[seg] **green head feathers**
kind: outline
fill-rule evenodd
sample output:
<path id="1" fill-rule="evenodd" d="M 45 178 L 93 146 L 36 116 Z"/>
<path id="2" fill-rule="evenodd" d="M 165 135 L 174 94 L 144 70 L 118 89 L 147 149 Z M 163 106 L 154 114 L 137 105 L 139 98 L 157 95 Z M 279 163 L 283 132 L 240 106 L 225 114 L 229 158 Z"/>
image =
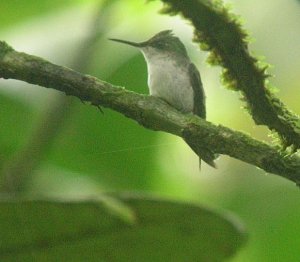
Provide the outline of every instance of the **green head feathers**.
<path id="1" fill-rule="evenodd" d="M 172 32 L 172 30 L 165 30 L 158 33 L 152 37 L 148 40 L 143 42 L 137 43 L 124 40 L 116 39 L 110 39 L 110 40 L 123 43 L 126 44 L 140 48 L 144 48 L 151 47 L 155 49 L 157 49 L 157 51 L 177 53 L 187 57 L 187 52 L 184 45 L 183 44 L 178 37 L 174 36 Z"/>

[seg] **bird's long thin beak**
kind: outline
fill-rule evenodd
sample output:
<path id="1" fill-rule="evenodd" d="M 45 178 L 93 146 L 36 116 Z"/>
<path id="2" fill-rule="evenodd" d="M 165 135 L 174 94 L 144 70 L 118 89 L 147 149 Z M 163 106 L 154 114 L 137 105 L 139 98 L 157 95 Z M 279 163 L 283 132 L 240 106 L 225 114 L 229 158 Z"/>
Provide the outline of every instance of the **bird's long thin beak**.
<path id="1" fill-rule="evenodd" d="M 140 48 L 141 47 L 145 46 L 145 42 L 139 43 L 137 43 L 129 41 L 119 39 L 109 38 L 109 40 L 113 41 L 118 42 L 129 45 Z"/>

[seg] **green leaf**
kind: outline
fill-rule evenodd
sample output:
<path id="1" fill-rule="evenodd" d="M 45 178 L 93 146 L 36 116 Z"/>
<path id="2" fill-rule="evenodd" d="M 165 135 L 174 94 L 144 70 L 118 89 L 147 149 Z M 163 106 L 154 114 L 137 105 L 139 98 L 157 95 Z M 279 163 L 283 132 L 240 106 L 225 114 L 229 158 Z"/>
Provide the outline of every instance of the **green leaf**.
<path id="1" fill-rule="evenodd" d="M 62 9 L 75 4 L 79 4 L 83 0 L 66 0 L 62 1 L 58 0 L 46 0 L 40 1 L 32 0 L 24 1 L 13 0 L 9 1 L 0 1 L 1 18 L 0 29 L 9 26 L 22 22 L 27 19 L 37 16 L 43 15 L 51 12 L 52 11 L 59 11 Z"/>
<path id="2" fill-rule="evenodd" d="M 84 105 L 78 101 L 76 112 L 70 118 L 64 129 L 59 135 L 49 154 L 49 158 L 52 165 L 57 165 L 69 170 L 91 176 L 96 180 L 113 188 L 147 190 L 153 178 L 153 172 L 148 167 L 153 167 L 157 164 L 156 157 L 157 147 L 150 147 L 156 145 L 158 133 L 142 128 L 136 123 L 129 119 L 111 110 L 105 109 L 103 114 L 96 108 L 88 105 Z M 147 85 L 146 65 L 141 55 L 132 58 L 122 65 L 108 80 L 112 80 L 115 84 L 133 88 L 133 90 L 142 93 L 148 93 Z"/>
<path id="3" fill-rule="evenodd" d="M 0 261 L 6 261 L 158 261 L 220 261 L 234 254 L 237 250 L 246 241 L 246 236 L 242 227 L 237 223 L 225 216 L 193 204 L 144 197 L 120 195 L 112 199 L 107 197 L 101 200 L 74 202 L 35 200 L 10 200 L 0 202 L 0 228 L 1 232 L 0 245 Z"/>
<path id="4" fill-rule="evenodd" d="M 0 102 L 1 106 L 0 117 L 0 123 L 2 123 L 0 129 L 0 167 L 13 154 L 16 149 L 24 144 L 27 138 L 30 127 L 35 120 L 35 116 L 30 108 L 16 100 L 0 93 Z"/>

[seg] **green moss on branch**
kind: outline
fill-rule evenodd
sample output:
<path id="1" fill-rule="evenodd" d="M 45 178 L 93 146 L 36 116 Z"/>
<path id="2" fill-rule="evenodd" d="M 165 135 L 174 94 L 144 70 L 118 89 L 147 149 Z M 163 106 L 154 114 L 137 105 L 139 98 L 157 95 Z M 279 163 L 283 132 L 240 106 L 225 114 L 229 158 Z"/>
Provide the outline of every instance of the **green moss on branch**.
<path id="1" fill-rule="evenodd" d="M 172 15 L 179 14 L 190 21 L 195 28 L 194 35 L 194 40 L 200 43 L 203 50 L 210 51 L 209 62 L 214 65 L 219 65 L 223 67 L 223 82 L 231 89 L 241 91 L 247 104 L 247 107 L 253 118 L 256 124 L 268 126 L 270 130 L 276 131 L 285 147 L 292 145 L 296 148 L 300 148 L 300 121 L 299 117 L 288 110 L 285 106 L 272 92 L 268 87 L 266 79 L 270 76 L 265 72 L 268 66 L 259 62 L 255 57 L 251 56 L 248 49 L 247 34 L 242 28 L 236 16 L 229 13 L 228 9 L 223 6 L 222 1 L 192 0 L 187 1 L 177 0 L 160 0 L 166 4 L 163 12 Z"/>
<path id="2" fill-rule="evenodd" d="M 81 74 L 71 69 L 53 64 L 43 59 L 23 53 L 16 52 L 11 48 L 7 49 L 7 45 L 0 45 L 0 53 L 6 52 L 0 59 L 0 75 L 5 78 L 17 79 L 49 88 L 53 88 L 69 95 L 75 96 L 84 101 L 87 101 L 96 106 L 102 106 L 110 108 L 136 121 L 142 125 L 150 129 L 164 131 L 181 137 L 192 144 L 198 144 L 207 148 L 213 152 L 221 154 L 225 154 L 263 169 L 267 172 L 273 173 L 279 175 L 297 183 L 300 181 L 300 158 L 293 156 L 285 157 L 274 147 L 254 139 L 240 132 L 234 131 L 225 127 L 217 126 L 198 117 L 193 115 L 186 115 L 179 112 L 174 109 L 161 100 L 154 97 L 138 94 L 110 84 L 91 76 Z"/>

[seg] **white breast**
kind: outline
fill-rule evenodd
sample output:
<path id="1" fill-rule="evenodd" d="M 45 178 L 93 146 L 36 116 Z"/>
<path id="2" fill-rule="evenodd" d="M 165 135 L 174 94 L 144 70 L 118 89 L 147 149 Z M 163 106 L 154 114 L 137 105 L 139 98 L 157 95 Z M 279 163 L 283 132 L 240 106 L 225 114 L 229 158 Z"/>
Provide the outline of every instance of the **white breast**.
<path id="1" fill-rule="evenodd" d="M 183 112 L 192 112 L 194 103 L 193 98 L 193 91 L 192 87 L 190 83 L 188 71 L 188 64 L 179 67 L 178 64 L 165 55 L 153 55 L 149 57 L 149 53 L 145 54 L 143 51 L 147 63 L 148 71 L 148 84 L 150 92 L 150 95 L 156 96 L 161 98 L 177 109 Z"/>

